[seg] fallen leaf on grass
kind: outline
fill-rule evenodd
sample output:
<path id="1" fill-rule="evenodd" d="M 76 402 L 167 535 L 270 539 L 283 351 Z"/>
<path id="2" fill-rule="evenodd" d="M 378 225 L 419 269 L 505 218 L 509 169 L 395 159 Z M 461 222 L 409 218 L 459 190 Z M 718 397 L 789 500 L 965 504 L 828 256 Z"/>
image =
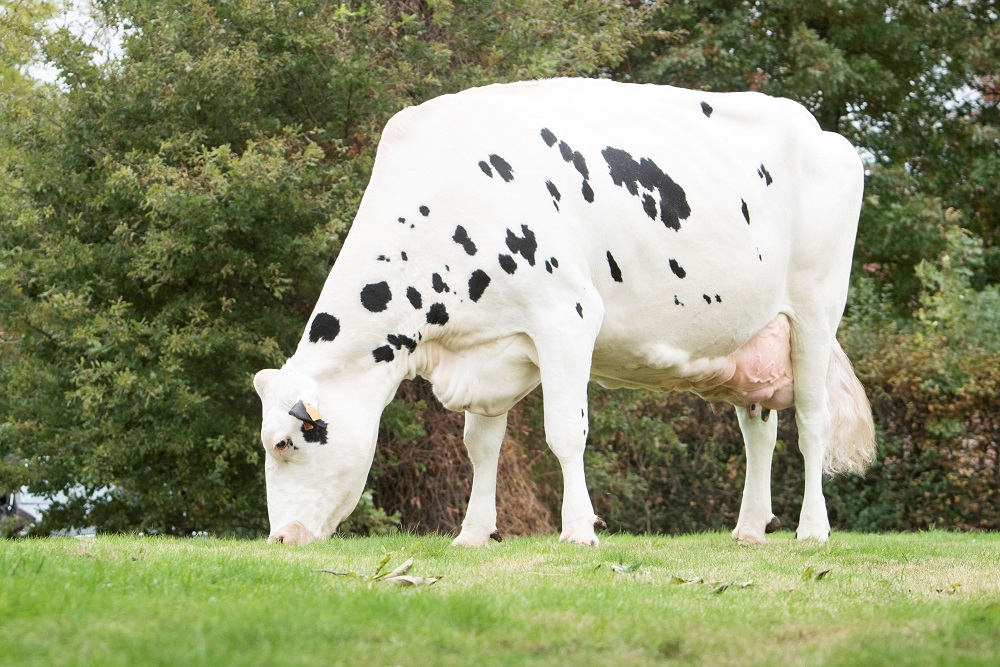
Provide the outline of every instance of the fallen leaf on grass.
<path id="1" fill-rule="evenodd" d="M 412 557 L 408 559 L 402 564 L 385 575 L 380 573 L 382 569 L 388 562 L 388 555 L 382 562 L 372 578 L 375 579 L 390 578 L 399 577 L 408 573 L 412 566 L 414 561 Z"/>
<path id="2" fill-rule="evenodd" d="M 699 577 L 687 579 L 676 576 L 672 576 L 671 583 L 675 585 L 703 585 L 712 587 L 711 594 L 720 594 L 731 588 L 745 589 L 753 586 L 753 581 L 734 582 L 730 583 L 724 583 L 712 580 L 707 581 Z"/>
<path id="3" fill-rule="evenodd" d="M 945 588 L 941 588 L 935 589 L 935 592 L 950 595 L 952 595 L 958 592 L 958 588 L 962 586 L 962 583 L 956 582 Z"/>
<path id="4" fill-rule="evenodd" d="M 805 581 L 810 579 L 818 581 L 821 580 L 831 572 L 831 568 L 826 569 L 816 572 L 814 566 L 807 566 L 803 571 L 800 577 L 801 581 Z"/>
<path id="5" fill-rule="evenodd" d="M 421 577 L 407 576 L 403 576 L 387 577 L 381 580 L 389 584 L 405 586 L 427 586 L 432 585 L 438 581 L 439 577 Z"/>
<path id="6" fill-rule="evenodd" d="M 422 577 L 408 576 L 408 572 L 412 568 L 414 561 L 412 557 L 394 569 L 388 572 L 383 572 L 390 559 L 390 555 L 386 555 L 379 564 L 371 576 L 358 575 L 354 572 L 342 572 L 324 569 L 317 569 L 312 571 L 339 576 L 353 578 L 372 583 L 381 582 L 404 586 L 427 586 L 432 585 L 438 581 L 441 577 Z"/>
<path id="7" fill-rule="evenodd" d="M 620 562 L 616 564 L 612 563 L 610 566 L 613 571 L 617 573 L 631 573 L 637 571 L 642 564 L 641 561 L 627 566 Z"/>

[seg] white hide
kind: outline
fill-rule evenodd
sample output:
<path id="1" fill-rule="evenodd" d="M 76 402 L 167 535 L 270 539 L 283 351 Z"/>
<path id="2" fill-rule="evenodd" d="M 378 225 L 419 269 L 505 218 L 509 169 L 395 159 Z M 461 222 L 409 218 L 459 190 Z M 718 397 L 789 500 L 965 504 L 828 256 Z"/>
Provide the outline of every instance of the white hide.
<path id="1" fill-rule="evenodd" d="M 256 382 L 264 407 L 262 437 L 267 456 L 268 504 L 273 540 L 303 542 L 330 535 L 358 502 L 371 463 L 379 416 L 402 380 L 418 374 L 429 379 L 445 407 L 467 411 L 466 441 L 476 470 L 469 510 L 456 544 L 483 545 L 496 530 L 496 466 L 508 409 L 540 383 L 544 386 L 545 435 L 564 472 L 563 540 L 596 545 L 595 520 L 582 468 L 587 422 L 586 385 L 591 378 L 605 385 L 687 390 L 736 405 L 748 452 L 748 477 L 735 538 L 760 543 L 770 519 L 770 464 L 778 419 L 757 416 L 795 404 L 807 481 L 798 536 L 825 540 L 830 532 L 820 481 L 824 460 L 860 469 L 872 454 L 871 411 L 842 351 L 826 380 L 844 305 L 863 185 L 862 166 L 854 149 L 841 137 L 822 131 L 807 111 L 795 103 L 754 93 L 718 94 L 590 80 L 568 79 L 485 87 L 439 98 L 397 114 L 385 128 L 370 182 L 355 221 L 295 353 L 281 371 L 262 371 Z M 316 406 L 328 425 L 328 442 L 306 442 L 302 424 L 286 413 L 300 399 Z M 834 428 L 859 433 L 844 454 L 831 452 L 831 398 L 840 401 Z"/>

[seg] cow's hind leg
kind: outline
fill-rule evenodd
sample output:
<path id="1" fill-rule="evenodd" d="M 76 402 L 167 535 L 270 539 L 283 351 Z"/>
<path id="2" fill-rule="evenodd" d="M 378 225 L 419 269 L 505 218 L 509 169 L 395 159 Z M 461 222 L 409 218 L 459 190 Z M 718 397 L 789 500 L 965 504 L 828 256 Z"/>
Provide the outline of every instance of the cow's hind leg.
<path id="1" fill-rule="evenodd" d="M 822 473 L 825 454 L 830 442 L 831 428 L 826 380 L 833 337 L 833 333 L 821 327 L 812 327 L 800 321 L 793 322 L 792 351 L 794 394 L 799 449 L 804 461 L 804 485 L 803 502 L 796 534 L 798 539 L 814 539 L 825 542 L 829 537 L 830 528 L 824 495 L 822 489 Z"/>
<path id="2" fill-rule="evenodd" d="M 736 410 L 745 444 L 747 460 L 746 478 L 738 522 L 731 536 L 745 544 L 764 543 L 768 527 L 776 524 L 776 519 L 772 513 L 771 498 L 771 464 L 777 436 L 777 415 L 774 411 L 766 422 L 759 416 L 751 417 L 746 408 L 737 406 Z"/>
<path id="3" fill-rule="evenodd" d="M 464 439 L 473 467 L 473 481 L 470 499 L 465 519 L 461 531 L 452 544 L 456 546 L 480 547 L 487 546 L 491 537 L 499 541 L 499 534 L 497 530 L 496 491 L 499 456 L 507 422 L 507 413 L 494 417 L 488 417 L 466 412 Z"/>

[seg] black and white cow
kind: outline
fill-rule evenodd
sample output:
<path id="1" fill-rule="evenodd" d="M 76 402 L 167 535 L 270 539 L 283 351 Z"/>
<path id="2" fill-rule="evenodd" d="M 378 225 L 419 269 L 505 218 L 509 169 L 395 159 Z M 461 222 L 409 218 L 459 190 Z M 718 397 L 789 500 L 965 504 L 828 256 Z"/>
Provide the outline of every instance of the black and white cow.
<path id="1" fill-rule="evenodd" d="M 470 505 L 456 545 L 484 545 L 496 531 L 496 468 L 509 408 L 542 383 L 545 439 L 561 465 L 564 478 L 562 540 L 597 545 L 594 513 L 585 481 L 583 455 L 588 432 L 587 383 L 592 379 L 605 386 L 683 390 L 735 405 L 746 444 L 749 469 L 735 539 L 761 543 L 771 522 L 770 469 L 778 422 L 770 412 L 795 405 L 806 484 L 797 537 L 827 540 L 830 529 L 821 484 L 822 471 L 862 470 L 875 453 L 871 411 L 861 386 L 834 337 L 844 309 L 863 186 L 863 169 L 856 151 L 841 136 L 822 131 L 809 113 L 796 103 L 753 93 L 712 94 L 659 86 L 565 79 L 484 87 L 442 97 L 399 113 L 386 125 L 364 201 L 295 352 L 281 369 L 262 370 L 253 382 L 263 402 L 262 441 L 266 451 L 266 486 L 272 541 L 302 543 L 329 536 L 356 506 L 372 463 L 380 415 L 403 379 L 422 375 L 446 408 L 466 411 L 465 441 L 475 470 Z"/>

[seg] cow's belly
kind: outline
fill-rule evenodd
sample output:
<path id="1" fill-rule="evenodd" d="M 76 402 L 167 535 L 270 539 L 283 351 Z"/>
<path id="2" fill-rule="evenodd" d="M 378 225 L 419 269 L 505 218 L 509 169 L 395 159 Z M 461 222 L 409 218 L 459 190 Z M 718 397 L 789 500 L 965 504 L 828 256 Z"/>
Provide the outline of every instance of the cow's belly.
<path id="1" fill-rule="evenodd" d="M 614 341 L 605 340 L 596 348 L 592 366 L 592 379 L 609 388 L 638 387 L 669 391 L 690 391 L 710 400 L 719 400 L 745 406 L 754 404 L 773 409 L 783 409 L 792 405 L 793 393 L 790 347 L 790 324 L 786 315 L 778 315 L 747 341 L 727 354 L 701 356 L 672 345 L 660 342 L 641 346 L 616 345 Z"/>

